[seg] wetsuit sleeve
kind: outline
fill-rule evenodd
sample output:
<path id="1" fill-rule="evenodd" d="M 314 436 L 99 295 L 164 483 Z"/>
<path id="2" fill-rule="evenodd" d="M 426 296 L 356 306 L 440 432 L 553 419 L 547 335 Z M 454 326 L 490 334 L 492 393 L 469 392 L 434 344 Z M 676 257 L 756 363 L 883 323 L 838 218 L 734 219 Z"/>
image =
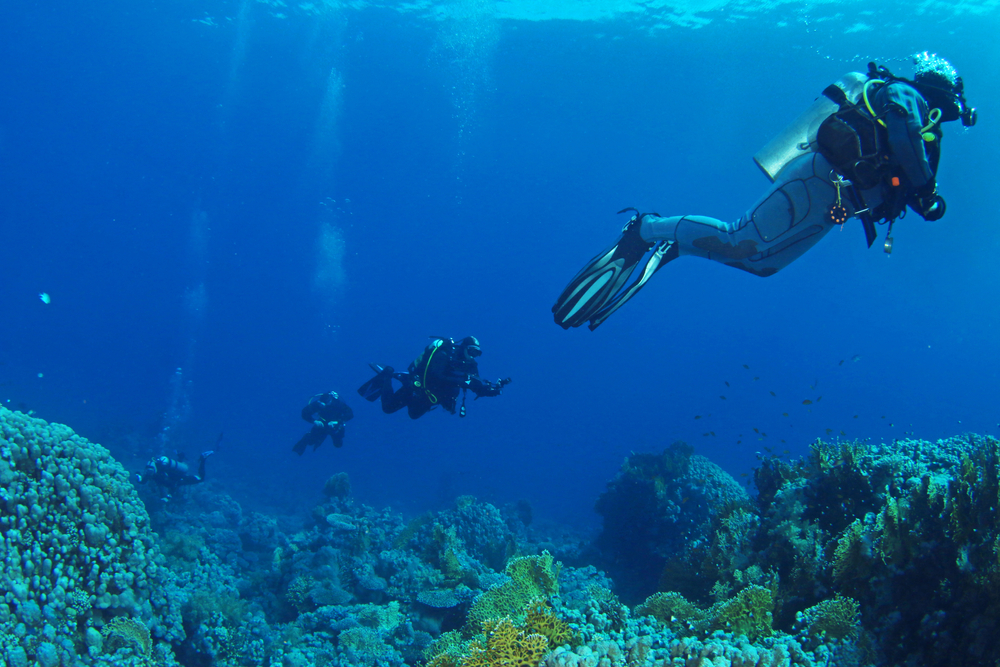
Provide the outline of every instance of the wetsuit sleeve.
<path id="1" fill-rule="evenodd" d="M 884 112 L 884 119 L 887 126 L 889 143 L 892 155 L 903 170 L 911 186 L 915 189 L 933 189 L 935 177 L 921 132 L 923 121 L 928 115 L 928 106 L 926 102 L 914 88 L 904 83 L 897 82 L 888 85 L 878 92 L 879 105 Z"/>
<path id="2" fill-rule="evenodd" d="M 479 397 L 491 397 L 500 395 L 502 392 L 502 386 L 494 384 L 477 376 L 472 376 L 468 382 L 468 388 Z"/>
<path id="3" fill-rule="evenodd" d="M 314 400 L 310 400 L 310 401 L 302 410 L 301 415 L 304 420 L 311 423 L 314 421 L 314 415 L 317 411 L 319 406 Z"/>

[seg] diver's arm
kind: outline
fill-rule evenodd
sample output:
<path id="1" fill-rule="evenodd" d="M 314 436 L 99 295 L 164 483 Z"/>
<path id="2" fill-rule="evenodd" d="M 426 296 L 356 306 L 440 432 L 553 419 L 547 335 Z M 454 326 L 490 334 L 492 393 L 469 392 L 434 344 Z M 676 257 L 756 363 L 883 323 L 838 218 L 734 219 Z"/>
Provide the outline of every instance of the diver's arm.
<path id="1" fill-rule="evenodd" d="M 310 423 L 314 423 L 314 416 L 320 407 L 315 400 L 311 400 L 301 411 L 301 415 L 304 420 Z"/>
<path id="2" fill-rule="evenodd" d="M 482 397 L 491 397 L 500 395 L 505 385 L 510 380 L 501 380 L 495 384 L 483 379 L 478 376 L 471 376 L 467 383 L 468 388 L 475 394 L 477 398 Z"/>

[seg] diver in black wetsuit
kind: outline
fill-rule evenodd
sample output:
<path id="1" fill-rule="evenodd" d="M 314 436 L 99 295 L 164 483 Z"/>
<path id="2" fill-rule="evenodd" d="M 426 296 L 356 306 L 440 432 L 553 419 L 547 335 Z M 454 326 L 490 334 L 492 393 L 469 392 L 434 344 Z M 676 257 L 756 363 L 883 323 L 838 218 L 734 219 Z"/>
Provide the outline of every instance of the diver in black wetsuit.
<path id="1" fill-rule="evenodd" d="M 465 417 L 465 393 L 470 390 L 475 394 L 476 398 L 498 396 L 511 379 L 505 378 L 493 383 L 479 377 L 477 358 L 482 354 L 479 342 L 475 337 L 469 336 L 456 343 L 451 338 L 436 338 L 410 366 L 407 373 L 395 373 L 393 368 L 370 364 L 376 375 L 357 391 L 370 402 L 381 398 L 383 412 L 392 413 L 406 406 L 411 419 L 417 419 L 438 405 L 453 414 L 458 410 L 460 416 Z M 400 389 L 393 391 L 392 382 L 394 378 L 402 383 Z M 460 392 L 463 398 L 460 408 L 457 402 Z"/>
<path id="2" fill-rule="evenodd" d="M 330 437 L 335 447 L 342 448 L 345 431 L 345 423 L 353 418 L 353 411 L 343 400 L 339 399 L 337 392 L 332 391 L 313 396 L 302 410 L 301 415 L 304 420 L 313 424 L 311 430 L 300 439 L 293 447 L 293 451 L 300 455 L 304 453 L 307 446 L 312 445 L 314 451 L 325 441 L 326 437 Z"/>
<path id="3" fill-rule="evenodd" d="M 552 309 L 556 323 L 566 329 L 588 323 L 593 331 L 645 285 L 655 272 L 679 256 L 690 255 L 709 259 L 761 276 L 771 276 L 806 252 L 833 228 L 856 216 L 862 221 L 869 248 L 876 238 L 875 223 L 889 223 L 884 249 L 892 252 L 892 223 L 904 215 L 907 206 L 930 222 L 943 217 L 946 203 L 935 189 L 943 122 L 959 120 L 968 128 L 976 123 L 976 111 L 966 104 L 962 79 L 945 59 L 925 52 L 915 57 L 916 73 L 913 81 L 894 76 L 886 68 L 870 63 L 868 74 L 850 73 L 828 87 L 804 114 L 756 155 L 754 159 L 774 184 L 740 219 L 732 223 L 697 215 L 663 217 L 656 213 L 634 213 L 615 244 L 589 262 L 566 287 Z M 637 280 L 626 286 L 638 264 L 644 265 Z"/>
<path id="4" fill-rule="evenodd" d="M 154 457 L 147 462 L 145 469 L 142 473 L 135 473 L 136 481 L 140 484 L 145 484 L 151 482 L 161 487 L 167 492 L 163 499 L 169 500 L 172 492 L 183 486 L 196 484 L 204 481 L 206 473 L 205 468 L 205 463 L 208 457 L 214 454 L 213 449 L 200 453 L 198 461 L 198 471 L 196 475 L 191 473 L 182 453 L 175 454 L 176 458 L 171 458 L 166 456 Z"/>

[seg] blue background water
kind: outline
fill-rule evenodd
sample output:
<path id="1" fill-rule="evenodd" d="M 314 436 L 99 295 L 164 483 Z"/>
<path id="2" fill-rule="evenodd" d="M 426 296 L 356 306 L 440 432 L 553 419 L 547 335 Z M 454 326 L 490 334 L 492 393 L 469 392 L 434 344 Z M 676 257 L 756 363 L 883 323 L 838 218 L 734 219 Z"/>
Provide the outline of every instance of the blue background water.
<path id="1" fill-rule="evenodd" d="M 418 511 L 467 492 L 496 502 L 528 498 L 542 515 L 577 523 L 593 521 L 592 503 L 629 451 L 658 450 L 680 438 L 737 476 L 749 472 L 763 447 L 800 455 L 816 437 L 898 438 L 909 432 L 928 440 L 966 431 L 997 433 L 997 213 L 996 184 L 999 13 L 918 12 L 890 3 L 851 19 L 832 6 L 781 5 L 749 15 L 723 8 L 698 29 L 664 23 L 668 10 L 621 14 L 602 20 L 517 21 L 487 2 L 461 2 L 420 11 L 371 6 L 313 12 L 258 3 L 10 3 L 0 24 L 0 308 L 0 398 L 105 443 L 133 468 L 162 447 L 196 453 L 226 434 L 208 472 L 239 497 L 286 509 L 309 506 L 328 474 L 347 470 L 362 501 Z M 908 53 L 936 50 L 957 65 L 983 121 L 971 131 L 948 125 L 939 180 L 949 213 L 937 224 L 910 215 L 896 226 L 893 256 L 866 247 L 855 220 L 779 274 L 765 280 L 700 259 L 675 262 L 597 332 L 563 330 L 551 323 L 550 304 L 583 262 L 614 240 L 624 207 L 736 219 L 768 186 L 750 157 L 835 78 L 873 59 L 909 76 Z M 484 376 L 514 378 L 502 397 L 473 403 L 465 420 L 437 411 L 415 422 L 362 401 L 353 390 L 369 377 L 369 360 L 405 368 L 433 335 L 480 337 Z M 333 388 L 355 409 L 345 446 L 294 456 L 289 448 L 307 428 L 298 411 L 310 395 Z"/>

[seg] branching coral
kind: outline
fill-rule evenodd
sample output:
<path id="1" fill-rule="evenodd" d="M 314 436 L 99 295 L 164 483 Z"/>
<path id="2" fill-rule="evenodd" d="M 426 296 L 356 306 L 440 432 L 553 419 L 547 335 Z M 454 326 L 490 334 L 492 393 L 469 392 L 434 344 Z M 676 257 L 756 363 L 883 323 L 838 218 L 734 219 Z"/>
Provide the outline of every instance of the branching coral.
<path id="1" fill-rule="evenodd" d="M 558 577 L 560 566 L 547 551 L 539 556 L 528 556 L 512 559 L 508 562 L 505 572 L 510 579 L 502 584 L 492 587 L 477 598 L 469 612 L 464 632 L 469 638 L 480 630 L 484 622 L 507 616 L 522 618 L 526 608 L 535 598 L 545 598 L 558 592 Z"/>
<path id="2" fill-rule="evenodd" d="M 734 597 L 716 603 L 705 611 L 675 592 L 665 592 L 654 594 L 635 610 L 637 615 L 651 615 L 659 621 L 681 631 L 707 632 L 713 630 L 721 630 L 739 635 L 745 635 L 753 642 L 772 633 L 772 612 L 774 604 L 771 591 L 763 586 L 751 585 L 738 592 Z"/>
<path id="3" fill-rule="evenodd" d="M 531 633 L 518 627 L 508 617 L 499 620 L 486 622 L 484 626 L 485 638 L 479 638 L 470 643 L 468 655 L 461 661 L 459 667 L 538 667 L 548 650 L 548 641 L 545 636 Z"/>

